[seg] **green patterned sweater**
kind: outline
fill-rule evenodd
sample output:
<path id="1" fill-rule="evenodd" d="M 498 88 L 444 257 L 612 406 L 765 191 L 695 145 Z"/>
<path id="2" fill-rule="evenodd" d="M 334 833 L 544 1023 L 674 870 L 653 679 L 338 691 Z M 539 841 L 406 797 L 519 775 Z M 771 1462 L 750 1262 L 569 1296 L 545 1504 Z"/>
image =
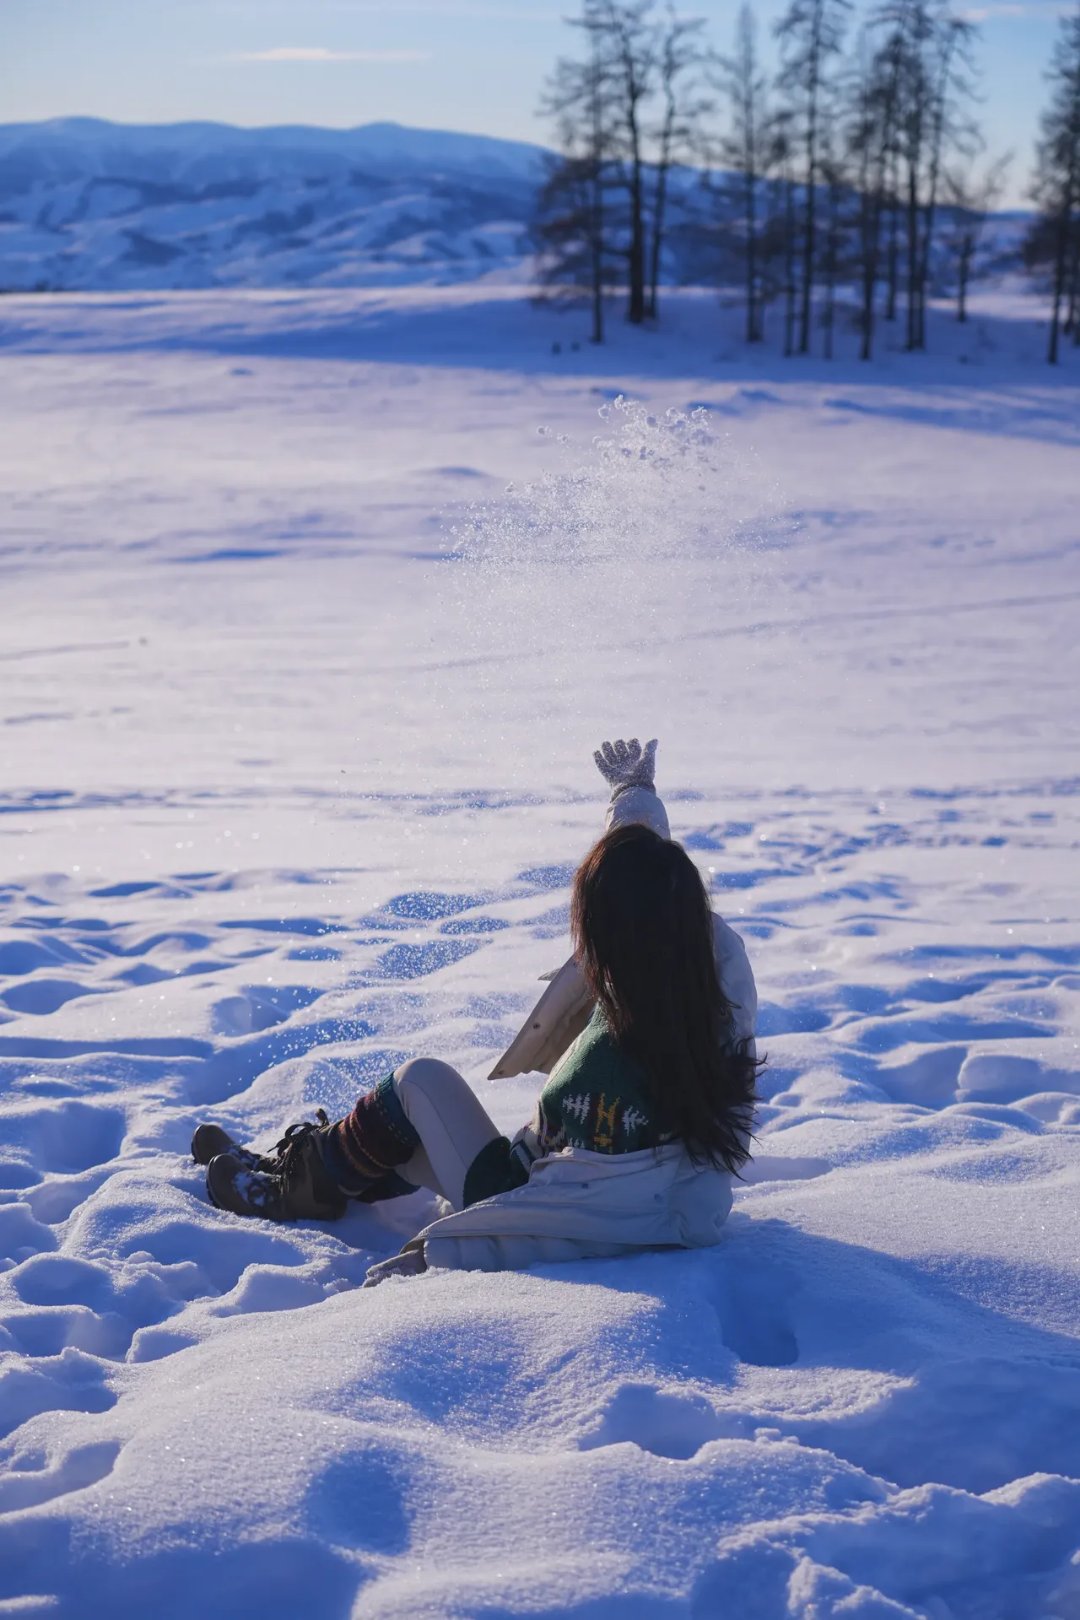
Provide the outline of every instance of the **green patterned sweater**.
<path id="1" fill-rule="evenodd" d="M 648 1094 L 644 1073 L 638 1064 L 620 1052 L 598 1009 L 584 1030 L 557 1065 L 541 1091 L 535 1115 L 529 1125 L 517 1135 L 511 1147 L 510 1187 L 526 1182 L 531 1164 L 538 1158 L 568 1147 L 609 1154 L 629 1153 L 657 1146 L 670 1139 L 670 1132 L 663 1129 Z"/>

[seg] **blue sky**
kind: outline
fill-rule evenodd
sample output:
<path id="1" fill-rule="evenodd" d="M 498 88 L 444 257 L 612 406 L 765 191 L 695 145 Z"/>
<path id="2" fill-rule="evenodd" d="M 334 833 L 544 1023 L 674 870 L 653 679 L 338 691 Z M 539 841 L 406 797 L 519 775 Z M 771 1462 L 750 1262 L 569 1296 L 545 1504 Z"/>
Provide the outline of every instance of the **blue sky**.
<path id="1" fill-rule="evenodd" d="M 10 122 L 84 113 L 131 123 L 209 118 L 249 125 L 299 122 L 346 126 L 381 120 L 543 141 L 547 132 L 534 111 L 545 74 L 558 52 L 574 45 L 574 36 L 562 19 L 578 6 L 538 0 L 0 0 L 0 121 Z M 973 0 L 972 13 L 982 26 L 983 119 L 992 152 L 1014 149 L 1011 200 L 1024 194 L 1042 93 L 1042 78 L 1063 0 Z M 717 46 L 728 47 L 738 0 L 686 0 L 678 9 L 706 18 Z M 758 11 L 765 35 L 783 0 L 761 0 Z"/>

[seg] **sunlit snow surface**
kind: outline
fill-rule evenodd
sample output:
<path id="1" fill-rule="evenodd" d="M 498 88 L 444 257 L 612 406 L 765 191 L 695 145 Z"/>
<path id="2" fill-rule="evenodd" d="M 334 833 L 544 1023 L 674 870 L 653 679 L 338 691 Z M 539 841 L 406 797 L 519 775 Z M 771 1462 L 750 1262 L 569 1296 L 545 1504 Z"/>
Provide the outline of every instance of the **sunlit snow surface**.
<path id="1" fill-rule="evenodd" d="M 711 299 L 683 298 L 662 335 L 616 332 L 609 350 L 571 349 L 574 326 L 488 292 L 6 299 L 2 310 L 3 604 L 0 729 L 0 1161 L 0 1612 L 71 1617 L 491 1617 L 1072 1620 L 1080 1614 L 1080 1260 L 1080 723 L 1077 370 L 1043 368 L 1026 310 L 1000 297 L 965 335 L 941 323 L 938 359 L 749 364 Z M 602 788 L 589 756 L 605 735 L 656 735 L 671 818 L 754 957 L 767 1053 L 757 1157 L 719 1248 L 494 1276 L 440 1273 L 357 1292 L 364 1271 L 433 1213 L 426 1194 L 352 1214 L 337 1226 L 274 1228 L 213 1212 L 185 1147 L 205 1116 L 263 1144 L 319 1103 L 335 1111 L 402 1056 L 423 1051 L 457 1062 L 506 1129 L 525 1118 L 534 1086 L 482 1079 L 565 944 L 568 876 L 600 824 Z"/>

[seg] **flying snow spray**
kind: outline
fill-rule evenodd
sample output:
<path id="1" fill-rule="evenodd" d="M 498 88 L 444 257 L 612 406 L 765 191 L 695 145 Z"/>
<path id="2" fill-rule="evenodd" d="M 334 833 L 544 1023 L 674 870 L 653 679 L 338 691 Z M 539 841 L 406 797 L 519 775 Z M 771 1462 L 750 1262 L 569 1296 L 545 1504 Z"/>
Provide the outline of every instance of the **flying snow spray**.
<path id="1" fill-rule="evenodd" d="M 537 433 L 552 440 L 552 465 L 535 478 L 507 485 L 500 498 L 468 506 L 450 526 L 444 589 L 465 679 L 443 701 L 469 720 L 472 737 L 501 780 L 511 754 L 544 752 L 557 759 L 629 724 L 664 738 L 713 675 L 711 710 L 721 698 L 726 665 L 750 656 L 746 631 L 759 611 L 769 553 L 783 527 L 779 496 L 749 447 L 721 428 L 719 414 L 703 406 L 657 412 L 621 395 L 600 407 L 601 430 L 586 444 L 541 427 Z M 530 735 L 521 737 L 522 716 Z"/>

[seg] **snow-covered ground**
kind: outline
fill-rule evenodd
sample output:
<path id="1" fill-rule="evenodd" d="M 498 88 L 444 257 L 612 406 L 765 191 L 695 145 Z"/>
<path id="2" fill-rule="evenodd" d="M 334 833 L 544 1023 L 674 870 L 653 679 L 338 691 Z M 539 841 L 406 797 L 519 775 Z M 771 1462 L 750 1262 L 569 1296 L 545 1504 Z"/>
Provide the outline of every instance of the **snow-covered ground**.
<path id="1" fill-rule="evenodd" d="M 571 347 L 576 327 L 487 288 L 435 293 L 13 298 L 0 307 L 3 640 L 0 644 L 0 1187 L 0 1614 L 222 1620 L 273 1613 L 314 1620 L 571 1615 L 586 1619 L 1075 1620 L 1080 1614 L 1080 868 L 1080 473 L 1080 385 L 1043 367 L 1027 308 L 1000 296 L 968 330 L 935 330 L 940 359 L 886 354 L 874 368 L 746 356 L 707 297 L 680 297 L 662 334 L 615 332 L 605 351 Z M 483 1078 L 565 945 L 568 875 L 600 824 L 602 786 L 589 756 L 605 735 L 660 736 L 660 779 L 674 823 L 752 951 L 767 1055 L 757 1157 L 719 1248 L 494 1276 L 437 1273 L 360 1293 L 359 1278 L 429 1214 L 426 1194 L 356 1213 L 327 1229 L 246 1224 L 210 1209 L 186 1148 L 195 1121 L 210 1116 L 261 1142 L 320 1103 L 339 1110 L 398 1058 L 421 1051 L 457 1062 L 506 1129 L 526 1117 L 532 1085 Z"/>

